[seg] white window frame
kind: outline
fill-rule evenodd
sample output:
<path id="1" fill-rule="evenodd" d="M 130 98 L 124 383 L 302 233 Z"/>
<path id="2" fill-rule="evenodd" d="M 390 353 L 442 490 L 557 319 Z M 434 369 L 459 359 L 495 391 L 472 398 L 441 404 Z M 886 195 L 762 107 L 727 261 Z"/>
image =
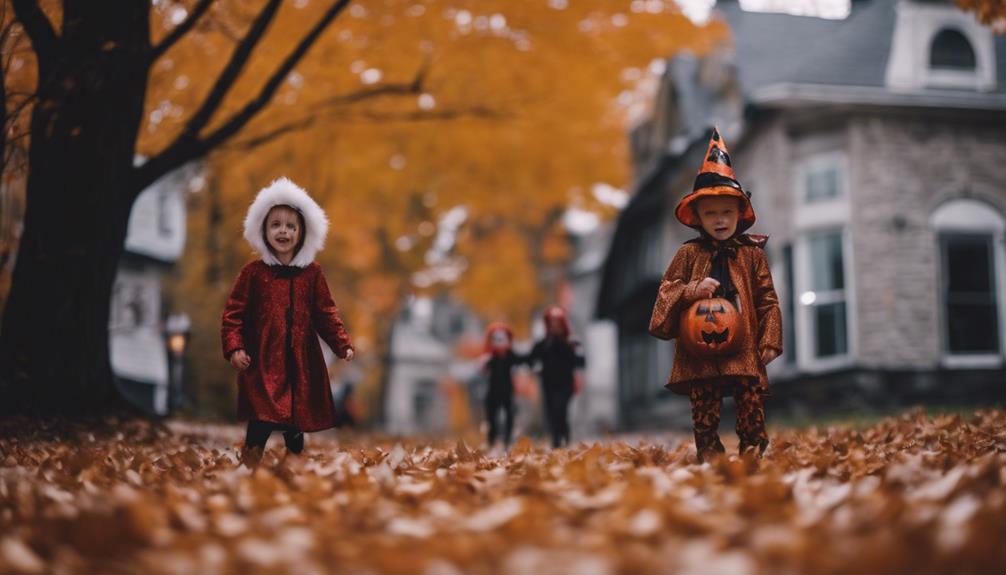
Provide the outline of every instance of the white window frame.
<path id="1" fill-rule="evenodd" d="M 842 225 L 849 220 L 848 159 L 843 151 L 831 151 L 816 154 L 806 157 L 797 164 L 794 175 L 793 189 L 796 221 L 799 228 L 815 228 Z M 838 195 L 833 198 L 811 201 L 807 201 L 805 183 L 809 173 L 828 167 L 835 169 L 838 175 Z"/>
<path id="2" fill-rule="evenodd" d="M 1006 351 L 1006 304 L 1003 300 L 1006 293 L 1006 256 L 1004 246 L 1006 239 L 1006 219 L 991 206 L 979 200 L 961 198 L 942 203 L 930 216 L 930 225 L 933 230 L 936 254 L 937 301 L 941 365 L 953 369 L 984 368 L 998 368 L 1003 365 Z M 956 354 L 948 352 L 946 342 L 946 329 L 947 323 L 943 290 L 943 276 L 942 234 L 956 234 L 991 235 L 992 241 L 995 289 L 997 310 L 999 349 L 998 353 Z"/>
<path id="3" fill-rule="evenodd" d="M 855 308 L 852 269 L 850 237 L 847 226 L 837 227 L 833 226 L 808 229 L 801 232 L 794 243 L 794 301 L 797 355 L 797 366 L 801 371 L 816 372 L 835 370 L 849 366 L 855 356 L 856 332 Z M 803 294 L 811 290 L 812 285 L 810 251 L 810 236 L 828 233 L 839 233 L 842 250 L 843 272 L 843 286 L 840 296 L 835 293 L 828 292 L 816 294 L 817 299 L 813 304 L 805 305 L 802 301 Z M 844 300 L 845 309 L 846 353 L 825 357 L 817 357 L 815 353 L 816 347 L 815 334 L 812 311 L 817 304 L 835 303 Z"/>
<path id="4" fill-rule="evenodd" d="M 843 149 L 819 152 L 805 157 L 796 164 L 792 185 L 792 193 L 795 200 L 794 221 L 796 232 L 793 244 L 793 298 L 796 357 L 796 368 L 803 372 L 823 372 L 849 367 L 857 354 L 857 331 L 854 270 L 852 255 L 852 245 L 848 224 L 850 217 L 849 160 Z M 810 307 L 801 303 L 802 294 L 810 290 L 812 286 L 809 238 L 812 234 L 837 232 L 841 234 L 844 281 L 843 293 L 845 302 L 846 354 L 817 358 L 814 353 L 816 346 Z M 834 167 L 838 175 L 838 194 L 834 198 L 807 202 L 805 184 L 808 173 L 823 167 Z M 828 303 L 839 300 L 831 298 L 814 303 Z"/>

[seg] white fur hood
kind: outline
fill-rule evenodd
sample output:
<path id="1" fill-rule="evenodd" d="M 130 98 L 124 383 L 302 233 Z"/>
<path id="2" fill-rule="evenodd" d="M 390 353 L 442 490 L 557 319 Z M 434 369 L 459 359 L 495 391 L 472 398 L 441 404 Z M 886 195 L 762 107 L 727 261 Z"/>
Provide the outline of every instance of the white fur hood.
<path id="1" fill-rule="evenodd" d="M 317 253 L 323 249 L 329 226 L 328 219 L 321 207 L 310 197 L 306 190 L 298 186 L 286 177 L 281 177 L 259 192 L 250 207 L 244 222 L 244 237 L 260 256 L 263 262 L 269 265 L 283 265 L 269 249 L 262 232 L 264 222 L 271 208 L 280 205 L 287 205 L 299 211 L 304 218 L 303 245 L 289 265 L 304 268 L 313 262 Z"/>

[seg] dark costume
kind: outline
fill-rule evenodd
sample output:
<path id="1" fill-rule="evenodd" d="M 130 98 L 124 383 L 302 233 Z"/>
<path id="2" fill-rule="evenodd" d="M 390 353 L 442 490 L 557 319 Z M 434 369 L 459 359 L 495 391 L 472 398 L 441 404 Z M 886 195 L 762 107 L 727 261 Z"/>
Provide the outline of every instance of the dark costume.
<path id="1" fill-rule="evenodd" d="M 512 332 L 509 327 L 501 323 L 493 323 L 487 328 L 485 350 L 488 355 L 483 368 L 489 383 L 484 403 L 485 415 L 488 425 L 487 445 L 492 446 L 500 435 L 499 422 L 500 411 L 503 411 L 504 423 L 502 434 L 503 445 L 508 448 L 511 443 L 514 417 L 514 389 L 512 377 L 512 368 L 527 361 L 512 350 Z"/>
<path id="2" fill-rule="evenodd" d="M 530 365 L 540 365 L 540 376 L 546 417 L 550 429 L 553 448 L 570 442 L 570 430 L 568 418 L 568 405 L 576 390 L 574 369 L 584 367 L 584 359 L 578 342 L 570 339 L 570 327 L 564 311 L 556 306 L 551 306 L 545 311 L 546 325 L 550 317 L 559 322 L 562 327 L 560 333 L 548 335 L 535 344 L 528 358 Z"/>
<path id="3" fill-rule="evenodd" d="M 696 180 L 695 189 L 678 204 L 675 214 L 679 221 L 700 231 L 701 237 L 685 243 L 678 251 L 664 275 L 653 310 L 649 330 L 653 336 L 663 339 L 677 338 L 681 313 L 700 298 L 696 292 L 699 283 L 706 277 L 712 277 L 721 283 L 714 297 L 723 297 L 734 302 L 745 323 L 747 336 L 736 355 L 712 359 L 694 356 L 682 345 L 675 346 L 675 359 L 667 387 L 677 393 L 690 395 L 691 400 L 696 446 L 701 461 L 714 452 L 724 452 L 717 431 L 722 396 L 734 395 L 738 411 L 737 429 L 742 451 L 753 447 L 763 453 L 768 441 L 764 426 L 764 399 L 768 392 L 767 374 L 760 356 L 766 350 L 782 353 L 781 314 L 764 250 L 767 237 L 743 233 L 756 221 L 749 197 L 734 177 L 726 147 L 718 133 L 714 130 L 706 160 Z M 716 241 L 702 231 L 701 223 L 695 211 L 695 200 L 717 196 L 737 197 L 740 202 L 740 215 L 735 235 L 726 241 Z"/>

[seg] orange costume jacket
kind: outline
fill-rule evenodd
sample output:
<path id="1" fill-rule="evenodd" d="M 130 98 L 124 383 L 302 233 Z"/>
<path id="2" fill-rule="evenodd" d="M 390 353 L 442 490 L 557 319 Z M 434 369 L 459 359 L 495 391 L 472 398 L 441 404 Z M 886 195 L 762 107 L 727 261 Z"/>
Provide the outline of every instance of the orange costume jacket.
<path id="1" fill-rule="evenodd" d="M 746 323 L 747 335 L 738 354 L 718 359 L 707 359 L 694 356 L 681 346 L 675 346 L 675 356 L 671 375 L 666 387 L 677 393 L 688 394 L 692 381 L 724 377 L 745 377 L 756 378 L 760 387 L 767 391 L 768 382 L 765 367 L 760 358 L 760 353 L 767 348 L 782 353 L 781 313 L 764 250 L 767 237 L 751 234 L 744 234 L 720 244 L 736 251 L 736 258 L 727 258 L 730 278 L 737 293 L 738 310 Z M 708 242 L 690 241 L 680 248 L 664 274 L 653 310 L 649 328 L 650 335 L 667 340 L 677 338 L 681 313 L 689 308 L 698 298 L 695 291 L 699 282 L 710 275 L 714 247 Z"/>

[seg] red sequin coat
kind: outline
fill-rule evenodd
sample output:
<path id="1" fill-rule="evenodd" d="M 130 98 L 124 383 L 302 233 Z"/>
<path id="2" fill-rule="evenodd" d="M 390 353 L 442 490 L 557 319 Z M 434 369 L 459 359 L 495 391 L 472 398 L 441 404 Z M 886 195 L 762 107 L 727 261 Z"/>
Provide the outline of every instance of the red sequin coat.
<path id="1" fill-rule="evenodd" d="M 244 349 L 251 359 L 251 365 L 239 374 L 238 416 L 242 418 L 291 425 L 303 431 L 316 431 L 332 427 L 338 424 L 330 389 L 328 372 L 318 337 L 322 338 L 341 359 L 352 346 L 319 264 L 315 262 L 304 267 L 272 266 L 258 260 L 243 266 L 227 302 L 223 315 L 221 332 L 224 356 L 228 359 L 237 349 Z"/>

